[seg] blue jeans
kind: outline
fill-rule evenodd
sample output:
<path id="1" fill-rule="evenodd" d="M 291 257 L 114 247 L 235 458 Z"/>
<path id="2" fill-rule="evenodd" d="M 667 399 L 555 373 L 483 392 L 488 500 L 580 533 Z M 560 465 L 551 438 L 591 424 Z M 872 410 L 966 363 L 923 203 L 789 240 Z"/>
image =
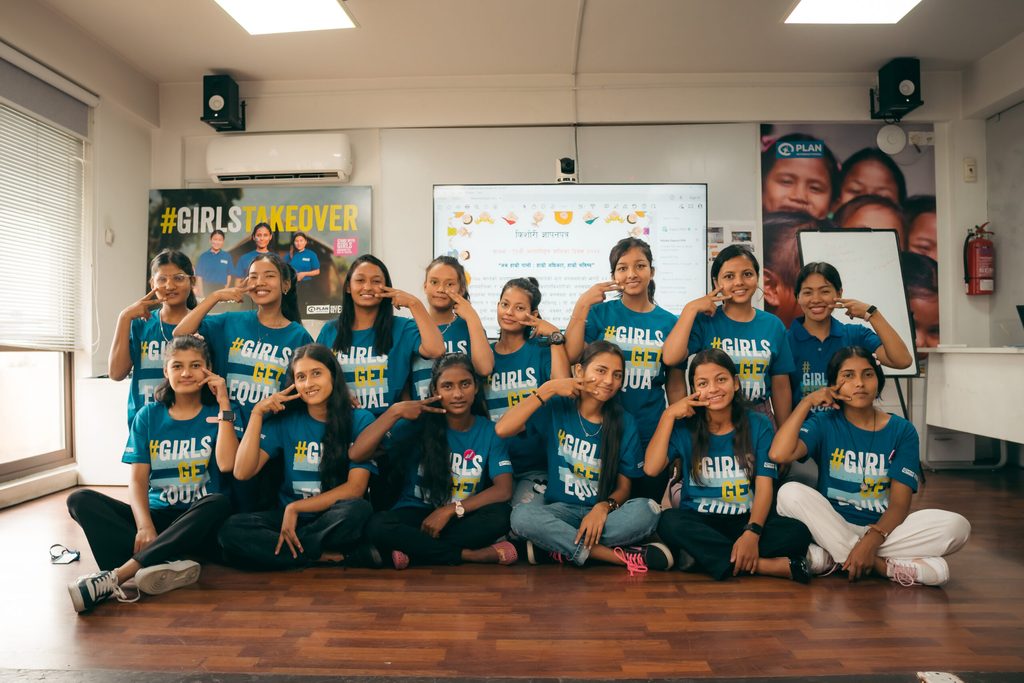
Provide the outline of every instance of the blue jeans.
<path id="1" fill-rule="evenodd" d="M 511 525 L 516 535 L 530 540 L 536 545 L 549 551 L 558 552 L 578 565 L 583 565 L 589 557 L 591 551 L 581 542 L 574 542 L 582 520 L 591 510 L 593 506 L 555 502 L 542 505 L 519 505 L 512 510 Z M 606 548 L 633 544 L 649 536 L 657 526 L 661 510 L 658 504 L 648 498 L 636 498 L 627 501 L 619 508 L 609 514 L 598 543 Z"/>
<path id="2" fill-rule="evenodd" d="M 548 475 L 546 471 L 536 470 L 514 475 L 514 490 L 511 502 L 513 507 L 526 504 L 541 505 L 544 501 L 544 491 L 546 487 Z"/>

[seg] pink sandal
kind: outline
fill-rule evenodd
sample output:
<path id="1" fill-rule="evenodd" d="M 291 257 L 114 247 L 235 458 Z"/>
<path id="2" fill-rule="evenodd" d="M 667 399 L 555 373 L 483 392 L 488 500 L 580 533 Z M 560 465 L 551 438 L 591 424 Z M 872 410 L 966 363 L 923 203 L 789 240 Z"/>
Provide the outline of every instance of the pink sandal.
<path id="1" fill-rule="evenodd" d="M 491 546 L 495 550 L 498 555 L 498 564 L 503 565 L 511 565 L 518 561 L 518 554 L 516 548 L 511 542 L 506 541 L 502 541 Z"/>

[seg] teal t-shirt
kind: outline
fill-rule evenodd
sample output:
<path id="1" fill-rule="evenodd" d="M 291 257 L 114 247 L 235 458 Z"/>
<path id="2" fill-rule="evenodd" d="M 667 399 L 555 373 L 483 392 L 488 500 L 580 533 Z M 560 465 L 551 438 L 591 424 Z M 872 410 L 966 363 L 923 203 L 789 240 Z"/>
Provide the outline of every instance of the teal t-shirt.
<path id="1" fill-rule="evenodd" d="M 505 441 L 496 435 L 493 424 L 484 416 L 476 416 L 470 430 L 462 432 L 447 428 L 446 434 L 450 455 L 451 489 L 448 500 L 431 502 L 423 484 L 423 471 L 420 462 L 422 455 L 420 440 L 423 425 L 421 421 L 400 420 L 390 431 L 385 443 L 386 448 L 411 448 L 416 450 L 406 477 L 402 493 L 394 508 L 414 507 L 433 508 L 467 498 L 488 488 L 498 475 L 513 473 Z"/>
<path id="2" fill-rule="evenodd" d="M 670 439 L 668 455 L 670 461 L 681 458 L 684 477 L 680 507 L 703 513 L 726 515 L 748 514 L 753 501 L 754 487 L 734 449 L 735 431 L 720 435 L 710 435 L 707 452 L 700 464 L 700 476 L 699 481 L 692 475 L 693 451 L 692 434 L 688 421 L 679 421 L 674 427 Z M 765 415 L 749 410 L 747 416 L 754 459 L 752 477 L 763 476 L 777 479 L 777 466 L 767 457 L 774 432 L 770 421 Z"/>
<path id="3" fill-rule="evenodd" d="M 632 415 L 636 421 L 642 445 L 647 445 L 667 404 L 665 389 L 667 369 L 662 360 L 663 344 L 677 321 L 677 316 L 660 307 L 644 313 L 634 312 L 617 299 L 599 304 L 591 308 L 585 323 L 585 341 L 607 340 L 622 348 L 624 367 L 621 401 L 624 409 Z"/>
<path id="4" fill-rule="evenodd" d="M 911 423 L 900 417 L 891 414 L 885 427 L 875 432 L 860 429 L 849 422 L 839 409 L 813 413 L 801 427 L 799 438 L 807 446 L 808 456 L 817 461 L 819 468 L 818 490 L 827 498 L 837 512 L 850 523 L 861 525 L 875 523 L 888 508 L 892 480 L 898 481 L 917 491 L 920 475 L 919 436 Z"/>
<path id="5" fill-rule="evenodd" d="M 450 323 L 439 326 L 445 346 L 445 353 L 463 353 L 471 356 L 471 348 L 468 324 L 461 318 L 457 318 Z M 413 397 L 421 400 L 429 397 L 429 387 L 434 359 L 425 359 L 415 354 L 412 364 Z"/>
<path id="6" fill-rule="evenodd" d="M 283 381 L 295 349 L 312 342 L 312 337 L 299 322 L 292 322 L 284 328 L 268 328 L 258 321 L 256 310 L 205 316 L 206 339 L 213 357 L 214 371 L 225 379 L 231 400 L 239 405 L 240 411 L 247 422 L 255 403 L 284 388 Z"/>
<path id="7" fill-rule="evenodd" d="M 220 479 L 215 458 L 215 447 L 219 426 L 217 405 L 203 405 L 195 417 L 188 420 L 177 420 L 171 417 L 167 407 L 161 403 L 156 402 L 145 405 L 135 417 L 121 461 L 131 464 L 139 463 L 150 465 L 148 500 L 151 509 L 169 508 L 184 509 L 209 494 L 220 492 Z M 235 430 L 240 439 L 244 431 L 242 422 L 236 418 Z"/>
<path id="8" fill-rule="evenodd" d="M 360 407 L 378 416 L 399 399 L 402 391 L 410 379 L 413 356 L 417 356 L 421 341 L 419 331 L 414 320 L 397 316 L 393 318 L 392 346 L 385 354 L 374 348 L 375 336 L 373 328 L 353 331 L 352 344 L 347 352 L 335 351 L 344 371 L 349 390 L 358 397 Z M 338 320 L 323 326 L 316 342 L 332 349 L 338 334 Z"/>
<path id="9" fill-rule="evenodd" d="M 738 322 L 729 318 L 722 307 L 718 307 L 712 316 L 699 314 L 694 322 L 689 341 L 689 353 L 694 354 L 703 349 L 716 348 L 723 350 L 731 357 L 738 369 L 742 393 L 747 400 L 753 403 L 760 403 L 771 398 L 771 377 L 778 375 L 789 375 L 794 371 L 793 360 L 784 326 L 779 318 L 772 314 L 756 309 L 754 319 L 748 322 Z"/>
<path id="10" fill-rule="evenodd" d="M 163 368 L 166 350 L 173 338 L 173 333 L 176 325 L 162 322 L 157 309 L 148 319 L 136 319 L 132 321 L 129 330 L 129 352 L 132 363 L 131 380 L 128 402 L 128 425 L 130 430 L 135 416 L 143 406 L 154 401 L 154 392 L 164 380 Z M 206 339 L 207 327 L 204 320 L 200 325 L 198 334 Z"/>
<path id="11" fill-rule="evenodd" d="M 597 503 L 602 465 L 600 449 L 603 424 L 596 424 L 583 419 L 578 412 L 574 399 L 554 395 L 533 416 L 536 420 L 536 430 L 543 436 L 548 463 L 548 482 L 545 494 L 546 502 L 560 502 L 591 506 Z M 618 473 L 632 479 L 643 477 L 643 457 L 635 422 L 628 412 L 623 411 L 622 436 L 620 442 Z"/>
<path id="12" fill-rule="evenodd" d="M 494 368 L 485 381 L 485 398 L 491 420 L 496 422 L 513 406 L 532 395 L 542 384 L 551 378 L 551 350 L 529 339 L 519 349 L 511 354 L 500 354 L 492 343 L 494 351 Z M 532 415 L 524 430 L 508 440 L 510 457 L 516 474 L 547 470 L 547 460 L 543 437 L 537 432 Z"/>
<path id="13" fill-rule="evenodd" d="M 271 459 L 284 457 L 284 478 L 279 494 L 279 498 L 282 508 L 292 502 L 321 494 L 321 480 L 319 470 L 323 449 L 322 441 L 327 425 L 311 417 L 306 409 L 300 408 L 269 418 L 262 428 L 260 447 Z M 363 430 L 373 422 L 374 418 L 370 411 L 355 409 L 352 416 L 352 431 L 350 442 L 354 441 Z M 366 469 L 372 474 L 378 473 L 375 463 L 369 461 L 362 463 L 350 463 L 350 469 Z"/>

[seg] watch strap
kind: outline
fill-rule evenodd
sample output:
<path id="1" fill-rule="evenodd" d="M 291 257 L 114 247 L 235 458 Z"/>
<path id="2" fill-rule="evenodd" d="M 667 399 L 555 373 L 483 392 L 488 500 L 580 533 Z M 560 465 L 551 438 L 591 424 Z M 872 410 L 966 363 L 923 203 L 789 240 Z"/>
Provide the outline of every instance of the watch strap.
<path id="1" fill-rule="evenodd" d="M 743 531 L 751 531 L 759 536 L 763 533 L 763 527 L 761 524 L 750 522 L 743 527 Z"/>

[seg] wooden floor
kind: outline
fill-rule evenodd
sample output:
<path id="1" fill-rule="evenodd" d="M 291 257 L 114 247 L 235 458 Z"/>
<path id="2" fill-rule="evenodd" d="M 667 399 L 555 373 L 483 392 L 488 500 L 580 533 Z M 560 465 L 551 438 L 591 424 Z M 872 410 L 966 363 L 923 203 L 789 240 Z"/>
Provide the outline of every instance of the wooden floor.
<path id="1" fill-rule="evenodd" d="M 672 571 L 632 578 L 613 567 L 461 567 L 393 571 L 318 569 L 287 573 L 247 573 L 206 565 L 198 585 L 133 604 L 103 604 L 86 617 L 74 614 L 64 584 L 95 567 L 81 531 L 66 514 L 65 492 L 0 512 L 0 577 L 0 667 L 7 669 L 95 670 L 457 677 L 644 678 L 859 675 L 931 670 L 1024 673 L 1024 477 L 1013 467 L 995 473 L 931 474 L 914 507 L 941 507 L 964 513 L 973 523 L 973 535 L 965 550 L 950 559 L 952 579 L 945 588 L 905 588 L 877 579 L 851 585 L 839 577 L 820 578 L 807 587 L 779 579 L 753 578 L 716 583 L 703 576 Z M 55 541 L 83 550 L 83 561 L 69 566 L 50 566 L 46 548 Z"/>

